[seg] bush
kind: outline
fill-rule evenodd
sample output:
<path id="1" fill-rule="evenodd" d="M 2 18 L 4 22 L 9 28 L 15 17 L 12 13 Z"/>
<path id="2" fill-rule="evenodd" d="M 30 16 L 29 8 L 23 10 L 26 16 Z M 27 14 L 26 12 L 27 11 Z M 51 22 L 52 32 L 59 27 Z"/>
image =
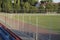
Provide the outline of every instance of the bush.
<path id="1" fill-rule="evenodd" d="M 46 9 L 42 6 L 44 5 L 40 5 L 39 10 L 40 13 L 46 13 Z"/>
<path id="2" fill-rule="evenodd" d="M 21 8 L 20 7 L 20 0 L 16 1 L 17 0 L 14 1 L 13 10 L 15 12 L 19 12 Z"/>
<path id="3" fill-rule="evenodd" d="M 58 7 L 57 13 L 60 13 L 60 4 L 59 2 Z"/>
<path id="4" fill-rule="evenodd" d="M 32 5 L 36 5 L 34 4 L 38 1 L 36 0 L 28 0 L 28 2 Z"/>
<path id="5" fill-rule="evenodd" d="M 29 12 L 30 10 L 30 5 L 31 7 L 30 3 L 26 2 L 25 3 L 23 7 L 24 11 L 25 12 Z"/>
<path id="6" fill-rule="evenodd" d="M 3 1 L 3 5 L 2 3 L 3 7 L 2 5 L 2 11 L 6 12 L 10 12 L 12 9 L 12 5 L 11 0 L 7 0 Z"/>
<path id="7" fill-rule="evenodd" d="M 47 3 L 46 7 L 46 11 L 49 12 L 56 12 L 58 7 L 57 4 L 58 3 Z"/>
<path id="8" fill-rule="evenodd" d="M 10 0 L 10 2 L 8 1 L 5 6 L 7 11 L 8 12 L 12 12 L 13 10 L 12 4 Z"/>
<path id="9" fill-rule="evenodd" d="M 34 6 L 31 6 L 30 9 L 30 13 L 37 13 L 38 12 L 38 8 Z"/>

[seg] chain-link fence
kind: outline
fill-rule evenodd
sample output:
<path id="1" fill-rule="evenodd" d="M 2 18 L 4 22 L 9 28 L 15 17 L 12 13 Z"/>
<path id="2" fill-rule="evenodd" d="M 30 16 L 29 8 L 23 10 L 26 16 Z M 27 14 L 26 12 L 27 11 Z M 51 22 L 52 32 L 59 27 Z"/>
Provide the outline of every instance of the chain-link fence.
<path id="1" fill-rule="evenodd" d="M 10 14 L 4 13 L 6 14 L 2 13 L 4 14 L 0 14 L 0 17 L 1 23 L 5 24 L 9 29 L 15 33 L 17 34 L 15 35 L 17 35 L 23 39 L 24 40 L 58 40 L 56 39 L 60 40 L 59 36 L 60 38 L 60 29 L 59 28 L 60 24 L 60 20 L 59 22 L 60 18 L 60 15 L 56 14 L 58 15 L 49 14 L 51 15 L 44 14 L 40 15 L 41 14 Z"/>
<path id="2" fill-rule="evenodd" d="M 15 33 L 24 40 L 60 40 L 60 14 L 57 13 L 60 13 L 60 2 L 59 4 L 57 3 L 58 4 L 54 3 L 48 3 L 48 1 L 46 5 L 43 1 L 42 4 L 38 4 L 38 3 L 31 0 L 32 1 L 28 0 L 29 1 L 25 0 L 3 0 L 1 1 L 0 2 L 0 22 L 2 23 L 8 28 Z M 24 13 L 26 14 L 23 14 Z M 29 13 L 31 14 L 28 14 Z"/>

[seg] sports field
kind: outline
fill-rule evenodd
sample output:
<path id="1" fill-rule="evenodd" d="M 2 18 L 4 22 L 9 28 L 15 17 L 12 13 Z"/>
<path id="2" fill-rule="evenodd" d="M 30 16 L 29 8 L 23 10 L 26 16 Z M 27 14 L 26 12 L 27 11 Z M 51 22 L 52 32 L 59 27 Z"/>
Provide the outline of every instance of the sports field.
<path id="1" fill-rule="evenodd" d="M 17 15 L 19 14 L 12 15 L 14 14 L 10 15 L 10 17 L 11 15 L 13 19 L 23 21 L 21 22 L 25 21 L 23 22 L 34 25 L 37 25 L 42 28 L 50 29 L 56 31 L 58 31 L 59 33 L 60 29 L 60 15 L 25 15 L 27 14 L 23 15 L 25 14 L 19 15 L 21 14 Z"/>

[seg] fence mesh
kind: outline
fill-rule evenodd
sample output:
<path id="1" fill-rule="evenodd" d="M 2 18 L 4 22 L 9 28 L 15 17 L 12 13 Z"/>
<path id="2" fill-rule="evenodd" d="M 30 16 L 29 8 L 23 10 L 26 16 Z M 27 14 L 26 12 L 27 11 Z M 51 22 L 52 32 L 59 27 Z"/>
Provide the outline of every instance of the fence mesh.
<path id="1" fill-rule="evenodd" d="M 15 33 L 17 34 L 15 35 L 17 35 L 23 39 L 24 40 L 57 40 L 57 38 L 59 39 L 58 40 L 60 39 L 58 37 L 55 38 L 53 38 L 57 35 L 59 35 L 60 31 L 59 27 L 60 25 L 59 26 L 60 20 L 59 22 L 60 18 L 59 19 L 60 15 L 56 14 L 58 15 L 48 14 L 10 14 L 6 13 L 4 14 L 3 12 L 1 15 L 0 13 L 0 17 L 1 23 L 5 24 L 5 26 Z"/>
<path id="2" fill-rule="evenodd" d="M 60 11 L 60 3 L 58 4 L 53 3 L 51 4 L 50 2 L 50 4 L 47 2 L 46 6 L 44 1 L 40 2 L 43 4 L 35 3 L 35 5 L 31 4 L 34 2 L 30 3 L 32 2 L 29 3 L 29 0 L 17 0 L 19 1 L 15 0 L 10 1 L 12 0 L 4 0 L 6 1 L 2 0 L 0 3 L 0 23 L 2 23 L 3 24 L 13 32 L 24 40 L 60 40 L 60 13 L 59 15 Z"/>

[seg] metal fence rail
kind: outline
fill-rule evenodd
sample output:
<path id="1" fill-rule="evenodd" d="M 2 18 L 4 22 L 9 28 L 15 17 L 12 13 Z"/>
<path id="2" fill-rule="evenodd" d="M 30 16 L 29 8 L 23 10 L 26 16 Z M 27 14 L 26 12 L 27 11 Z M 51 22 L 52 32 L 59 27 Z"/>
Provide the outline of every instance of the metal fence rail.
<path id="1" fill-rule="evenodd" d="M 49 9 L 21 9 L 17 10 L 15 9 L 11 10 L 7 10 L 3 9 L 3 11 L 0 11 L 0 12 L 11 13 L 9 14 L 14 13 L 45 13 L 43 14 L 50 13 L 48 12 L 55 14 L 53 13 L 58 13 L 56 14 L 60 13 L 60 10 L 56 9 L 57 10 Z"/>
<path id="2" fill-rule="evenodd" d="M 15 34 L 11 31 L 9 31 L 11 30 L 7 28 L 2 24 L 0 22 L 0 35 L 2 38 L 2 40 L 23 40 L 20 38 Z"/>

